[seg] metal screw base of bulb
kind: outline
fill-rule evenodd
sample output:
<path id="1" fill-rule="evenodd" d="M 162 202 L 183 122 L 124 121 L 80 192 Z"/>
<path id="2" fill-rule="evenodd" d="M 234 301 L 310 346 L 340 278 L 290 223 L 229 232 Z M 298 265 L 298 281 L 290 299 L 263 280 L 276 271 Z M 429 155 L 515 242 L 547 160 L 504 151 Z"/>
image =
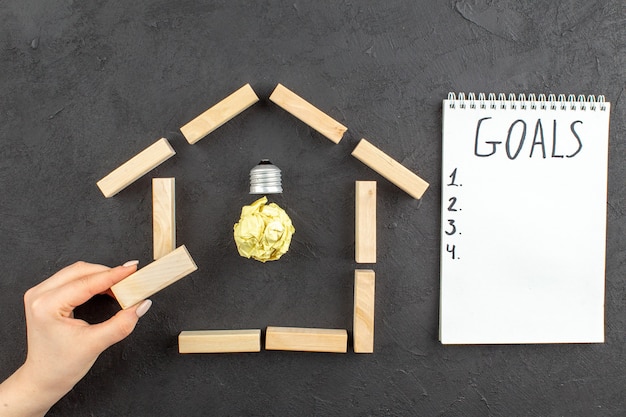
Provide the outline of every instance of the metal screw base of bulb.
<path id="1" fill-rule="evenodd" d="M 282 185 L 281 170 L 266 159 L 263 159 L 250 172 L 250 194 L 279 194 L 283 192 Z"/>

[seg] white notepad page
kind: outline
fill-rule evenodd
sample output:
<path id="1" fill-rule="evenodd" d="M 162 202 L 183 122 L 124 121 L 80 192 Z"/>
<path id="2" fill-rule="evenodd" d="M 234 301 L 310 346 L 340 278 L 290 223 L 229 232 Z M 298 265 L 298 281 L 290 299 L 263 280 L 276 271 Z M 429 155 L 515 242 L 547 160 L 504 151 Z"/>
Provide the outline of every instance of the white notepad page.
<path id="1" fill-rule="evenodd" d="M 440 341 L 444 344 L 583 343 L 604 342 L 604 325 L 607 169 L 610 103 L 596 101 L 595 97 L 545 97 L 486 99 L 451 95 L 443 104 L 443 133 L 440 319 Z"/>

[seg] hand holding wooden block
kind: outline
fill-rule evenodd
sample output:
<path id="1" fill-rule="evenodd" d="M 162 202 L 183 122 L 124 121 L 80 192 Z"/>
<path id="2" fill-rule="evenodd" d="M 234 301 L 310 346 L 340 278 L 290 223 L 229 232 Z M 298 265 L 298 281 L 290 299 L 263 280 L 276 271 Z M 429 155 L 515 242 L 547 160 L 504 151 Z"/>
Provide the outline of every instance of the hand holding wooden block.
<path id="1" fill-rule="evenodd" d="M 106 198 L 111 197 L 163 162 L 171 157 L 176 153 L 165 138 L 162 138 L 138 154 L 96 183 Z"/>
<path id="2" fill-rule="evenodd" d="M 266 334 L 266 350 L 279 350 L 294 351 L 317 352 L 346 353 L 347 349 L 347 331 L 342 329 L 295 328 L 291 327 L 268 327 Z"/>
<path id="3" fill-rule="evenodd" d="M 387 155 L 379 149 L 364 139 L 362 139 L 351 154 L 416 199 L 420 199 L 428 187 L 429 184 L 405 167 Z"/>
<path id="4" fill-rule="evenodd" d="M 376 263 L 377 236 L 376 231 L 376 181 L 356 181 L 355 186 L 355 259 L 357 263 Z"/>
<path id="5" fill-rule="evenodd" d="M 179 346 L 179 353 L 229 353 L 252 352 L 260 352 L 261 348 L 261 329 L 252 329 L 250 330 L 214 330 L 184 331 L 180 333 L 178 338 Z"/>
<path id="6" fill-rule="evenodd" d="M 335 143 L 339 143 L 347 129 L 347 128 L 282 85 L 278 84 L 269 99 L 273 102 Z"/>
<path id="7" fill-rule="evenodd" d="M 353 333 L 354 353 L 373 353 L 374 343 L 374 318 L 375 296 L 375 274 L 373 270 L 355 270 L 354 300 Z"/>
<path id="8" fill-rule="evenodd" d="M 145 299 L 168 286 L 179 280 L 197 269 L 196 265 L 184 245 L 153 262 L 111 287 L 111 290 L 124 310 Z"/>
<path id="9" fill-rule="evenodd" d="M 180 128 L 181 131 L 189 143 L 193 144 L 201 139 L 251 106 L 259 100 L 249 83 L 242 87 Z"/>

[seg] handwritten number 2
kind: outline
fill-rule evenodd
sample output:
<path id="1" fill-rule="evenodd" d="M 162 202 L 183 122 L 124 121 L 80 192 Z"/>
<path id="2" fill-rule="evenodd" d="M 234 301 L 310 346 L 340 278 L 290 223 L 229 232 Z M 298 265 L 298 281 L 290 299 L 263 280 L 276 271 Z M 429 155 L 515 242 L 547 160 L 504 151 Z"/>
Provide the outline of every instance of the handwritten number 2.
<path id="1" fill-rule="evenodd" d="M 448 207 L 448 211 L 450 211 L 454 212 L 459 211 L 454 207 L 455 203 L 456 205 L 457 199 L 456 197 L 452 197 L 448 200 L 450 203 Z"/>

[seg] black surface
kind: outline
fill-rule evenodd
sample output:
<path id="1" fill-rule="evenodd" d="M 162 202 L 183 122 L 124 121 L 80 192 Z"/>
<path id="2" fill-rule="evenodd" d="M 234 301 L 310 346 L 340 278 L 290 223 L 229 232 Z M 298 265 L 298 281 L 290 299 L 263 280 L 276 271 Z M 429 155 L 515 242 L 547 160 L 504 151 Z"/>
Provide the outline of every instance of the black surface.
<path id="1" fill-rule="evenodd" d="M 111 265 L 138 258 L 144 266 L 151 260 L 151 176 L 177 177 L 178 241 L 187 245 L 200 270 L 152 298 L 155 303 L 131 337 L 104 353 L 84 380 L 51 410 L 50 416 L 357 415 L 485 416 L 490 415 L 590 416 L 623 415 L 626 411 L 625 227 L 624 112 L 626 21 L 623 1 L 518 2 L 392 1 L 316 2 L 3 0 L 0 4 L 0 250 L 4 271 L 0 279 L 0 379 L 9 375 L 25 358 L 25 329 L 21 294 L 60 268 L 79 259 Z M 609 176 L 606 288 L 606 344 L 442 347 L 438 341 L 441 101 L 449 91 L 602 94 L 612 103 Z M 352 328 L 354 180 L 378 180 L 378 245 L 375 355 L 268 352 L 227 355 L 178 355 L 176 337 L 180 330 L 280 326 Z M 247 193 L 249 170 L 264 157 L 283 169 L 285 194 L 274 199 L 290 213 L 297 229 L 291 251 L 278 262 L 263 264 L 238 257 L 231 230 L 242 205 L 253 200 Z M 186 143 L 178 128 L 246 82 L 251 84 L 262 101 L 193 146 Z M 110 200 L 103 198 L 95 181 L 162 136 L 169 139 L 178 154 Z M 349 155 L 361 136 L 368 139 L 432 184 L 422 200 L 417 202 Z M 266 99 L 279 81 L 350 128 L 337 146 Z M 80 314 L 97 321 L 118 309 L 112 300 L 100 296 L 81 309 Z"/>

